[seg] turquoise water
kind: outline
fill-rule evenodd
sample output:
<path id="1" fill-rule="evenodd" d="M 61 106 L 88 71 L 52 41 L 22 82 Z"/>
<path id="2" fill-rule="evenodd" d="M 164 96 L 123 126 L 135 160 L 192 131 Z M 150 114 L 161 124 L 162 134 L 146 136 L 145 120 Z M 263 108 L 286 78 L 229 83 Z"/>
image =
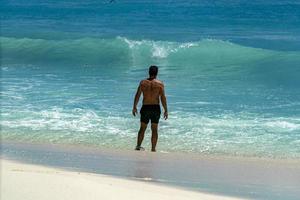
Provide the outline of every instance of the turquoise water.
<path id="1" fill-rule="evenodd" d="M 159 78 L 165 82 L 170 114 L 168 121 L 160 120 L 158 151 L 177 152 L 196 152 L 204 154 L 292 158 L 300 158 L 300 11 L 300 4 L 296 1 L 254 1 L 250 3 L 245 1 L 215 1 L 169 1 L 164 3 L 157 1 L 117 1 L 111 4 L 95 1 L 75 2 L 46 1 L 42 3 L 34 1 L 14 1 L 5 3 L 1 8 L 2 17 L 1 50 L 1 132 L 3 140 L 90 145 L 131 150 L 135 145 L 136 136 L 140 120 L 131 116 L 133 97 L 139 81 L 147 76 L 147 67 L 153 63 L 159 66 Z M 144 144 L 149 149 L 149 131 Z"/>

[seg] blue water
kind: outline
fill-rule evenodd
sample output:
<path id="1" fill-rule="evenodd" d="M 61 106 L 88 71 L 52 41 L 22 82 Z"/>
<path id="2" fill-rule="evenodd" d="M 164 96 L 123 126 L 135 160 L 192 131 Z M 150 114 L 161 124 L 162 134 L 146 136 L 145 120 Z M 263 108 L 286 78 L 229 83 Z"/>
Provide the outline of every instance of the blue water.
<path id="1" fill-rule="evenodd" d="M 90 145 L 113 148 L 132 149 L 135 145 L 136 136 L 140 120 L 131 116 L 133 97 L 139 81 L 147 76 L 147 69 L 149 65 L 155 64 L 159 66 L 159 78 L 165 83 L 170 115 L 168 121 L 160 120 L 158 151 L 197 152 L 203 154 L 251 156 L 285 158 L 300 158 L 300 5 L 299 1 L 199 1 L 116 1 L 112 4 L 105 1 L 25 1 L 17 0 L 1 2 L 1 134 L 3 140 Z M 149 149 L 149 131 L 144 144 Z"/>

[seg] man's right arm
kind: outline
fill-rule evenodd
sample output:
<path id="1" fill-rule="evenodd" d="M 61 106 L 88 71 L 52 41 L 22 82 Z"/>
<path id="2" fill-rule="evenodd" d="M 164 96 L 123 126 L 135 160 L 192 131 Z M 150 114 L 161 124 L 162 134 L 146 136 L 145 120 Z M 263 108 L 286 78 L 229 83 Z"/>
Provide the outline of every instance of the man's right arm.
<path id="1" fill-rule="evenodd" d="M 164 115 L 165 121 L 168 117 L 168 113 L 167 104 L 167 100 L 165 94 L 164 85 L 162 85 L 160 98 L 161 100 L 162 105 L 164 109 Z"/>
<path id="2" fill-rule="evenodd" d="M 137 105 L 139 101 L 139 97 L 140 98 L 142 92 L 141 87 L 142 81 L 141 81 L 137 89 L 135 96 L 133 105 L 132 114 L 135 116 L 137 113 Z"/>

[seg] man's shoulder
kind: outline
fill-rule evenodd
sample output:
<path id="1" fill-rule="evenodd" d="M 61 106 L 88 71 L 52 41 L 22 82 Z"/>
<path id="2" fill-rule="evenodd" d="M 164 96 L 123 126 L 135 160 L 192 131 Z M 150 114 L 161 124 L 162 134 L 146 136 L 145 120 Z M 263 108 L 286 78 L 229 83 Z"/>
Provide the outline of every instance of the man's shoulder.
<path id="1" fill-rule="evenodd" d="M 157 79 L 156 78 L 156 82 L 161 86 L 164 86 L 164 83 L 161 81 Z"/>
<path id="2" fill-rule="evenodd" d="M 140 81 L 140 84 L 142 84 L 146 82 L 147 80 L 148 79 L 144 79 Z"/>
<path id="3" fill-rule="evenodd" d="M 157 82 L 161 84 L 163 84 L 163 82 L 161 80 L 155 79 L 156 81 Z"/>

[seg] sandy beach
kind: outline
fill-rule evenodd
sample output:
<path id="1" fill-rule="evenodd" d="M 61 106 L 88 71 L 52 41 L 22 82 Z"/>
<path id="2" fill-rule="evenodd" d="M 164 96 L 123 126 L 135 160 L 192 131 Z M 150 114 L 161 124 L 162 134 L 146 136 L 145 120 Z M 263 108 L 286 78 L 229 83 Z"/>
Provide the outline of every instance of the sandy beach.
<path id="1" fill-rule="evenodd" d="M 1 195 L 3 200 L 26 199 L 65 199 L 165 199 L 233 199 L 237 198 L 250 199 L 284 199 L 295 200 L 299 195 L 300 175 L 299 160 L 285 160 L 228 157 L 215 157 L 193 154 L 137 152 L 137 151 L 102 149 L 91 147 L 60 145 L 38 144 L 7 142 L 1 142 L 1 153 L 2 168 L 1 177 Z"/>
<path id="2" fill-rule="evenodd" d="M 32 200 L 51 200 L 55 199 L 72 200 L 80 200 L 87 199 L 91 200 L 96 199 L 114 199 L 132 200 L 145 199 L 177 200 L 192 199 L 212 200 L 214 199 L 233 200 L 238 198 L 220 196 L 196 192 L 149 183 L 138 181 L 129 180 L 103 175 L 89 173 L 69 171 L 53 168 L 16 162 L 2 159 L 1 162 L 2 166 L 1 179 L 2 186 L 1 187 L 1 199 L 6 200 L 17 200 L 21 199 Z"/>

